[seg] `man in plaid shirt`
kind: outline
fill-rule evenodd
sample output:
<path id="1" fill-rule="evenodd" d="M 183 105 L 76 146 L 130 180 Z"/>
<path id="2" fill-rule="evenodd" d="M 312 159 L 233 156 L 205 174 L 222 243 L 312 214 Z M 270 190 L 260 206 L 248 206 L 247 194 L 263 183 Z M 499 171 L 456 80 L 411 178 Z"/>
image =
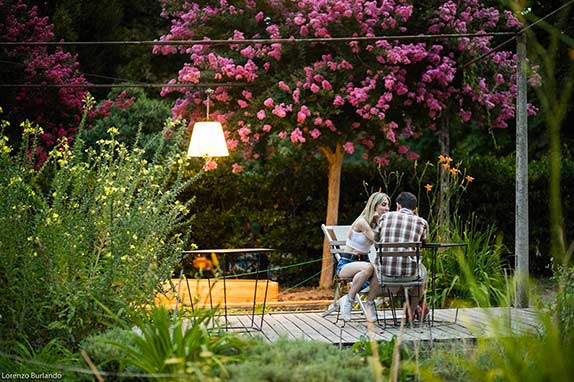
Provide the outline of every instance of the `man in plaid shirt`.
<path id="1" fill-rule="evenodd" d="M 428 234 L 428 224 L 426 220 L 416 215 L 415 211 L 417 204 L 417 200 L 416 196 L 409 192 L 401 192 L 396 199 L 397 210 L 382 215 L 379 221 L 380 242 L 426 242 Z M 422 263 L 417 263 L 416 257 L 382 257 L 382 266 L 378 274 L 383 276 L 383 281 L 386 279 L 410 281 L 420 278 L 426 280 L 414 296 L 410 296 L 411 311 L 415 314 L 424 314 L 422 306 L 422 299 L 424 293 L 427 275 L 426 269 Z"/>

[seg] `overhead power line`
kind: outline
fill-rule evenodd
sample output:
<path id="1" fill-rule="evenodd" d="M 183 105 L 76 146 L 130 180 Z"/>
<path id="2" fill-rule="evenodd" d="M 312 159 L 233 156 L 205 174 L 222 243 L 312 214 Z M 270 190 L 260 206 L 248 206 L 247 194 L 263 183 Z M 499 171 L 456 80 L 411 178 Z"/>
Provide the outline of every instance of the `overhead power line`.
<path id="1" fill-rule="evenodd" d="M 354 41 L 361 42 L 367 42 L 385 40 L 428 40 L 430 39 L 487 37 L 506 36 L 515 35 L 517 32 L 493 32 L 489 33 L 440 34 L 398 35 L 379 36 L 365 37 L 346 37 L 312 38 L 298 39 L 292 38 L 270 39 L 232 39 L 224 40 L 220 39 L 214 40 L 182 40 L 160 41 L 0 41 L 0 46 L 51 46 L 102 45 L 150 45 L 169 46 L 173 45 L 178 46 L 205 45 L 235 45 L 258 44 L 291 43 L 317 43 L 350 42 Z"/>
<path id="2" fill-rule="evenodd" d="M 246 85 L 242 83 L 232 83 L 229 82 L 225 83 L 190 83 L 186 84 L 182 83 L 176 83 L 172 84 L 168 83 L 163 84 L 151 83 L 132 83 L 110 84 L 31 84 L 0 84 L 0 87 L 10 87 L 33 88 L 206 88 L 221 87 L 244 86 Z"/>

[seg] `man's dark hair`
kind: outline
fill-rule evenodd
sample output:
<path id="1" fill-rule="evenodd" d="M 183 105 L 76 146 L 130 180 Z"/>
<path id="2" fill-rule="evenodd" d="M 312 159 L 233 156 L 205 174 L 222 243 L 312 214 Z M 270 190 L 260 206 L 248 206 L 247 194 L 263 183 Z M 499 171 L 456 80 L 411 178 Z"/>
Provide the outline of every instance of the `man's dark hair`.
<path id="1" fill-rule="evenodd" d="M 401 192 L 398 196 L 395 202 L 401 205 L 401 207 L 406 208 L 410 210 L 414 210 L 416 208 L 417 204 L 417 199 L 415 195 L 409 192 Z"/>

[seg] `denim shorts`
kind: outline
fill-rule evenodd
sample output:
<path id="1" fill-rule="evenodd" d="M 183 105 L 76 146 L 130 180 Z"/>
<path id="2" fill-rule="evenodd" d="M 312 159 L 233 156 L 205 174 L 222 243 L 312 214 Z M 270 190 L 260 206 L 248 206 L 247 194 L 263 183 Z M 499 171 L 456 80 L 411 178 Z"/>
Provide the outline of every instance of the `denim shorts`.
<path id="1" fill-rule="evenodd" d="M 341 274 L 340 273 L 340 272 L 345 265 L 355 262 L 355 260 L 353 260 L 343 257 L 341 257 L 337 264 L 336 271 L 337 275 Z M 366 280 L 361 289 L 363 289 L 369 286 L 370 284 L 370 280 Z"/>
<path id="2" fill-rule="evenodd" d="M 336 269 L 336 273 L 339 274 L 343 267 L 348 264 L 353 262 L 355 261 L 344 257 L 341 257 L 337 263 Z"/>

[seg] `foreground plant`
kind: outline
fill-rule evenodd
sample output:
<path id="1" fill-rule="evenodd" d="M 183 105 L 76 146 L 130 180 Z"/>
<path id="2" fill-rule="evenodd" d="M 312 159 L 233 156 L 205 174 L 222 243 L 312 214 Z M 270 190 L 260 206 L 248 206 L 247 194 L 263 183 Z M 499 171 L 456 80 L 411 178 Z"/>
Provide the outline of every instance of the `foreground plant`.
<path id="1" fill-rule="evenodd" d="M 45 344 L 52 338 L 61 338 L 64 343 L 72 344 L 102 328 L 105 321 L 101 305 L 125 315 L 144 306 L 153 299 L 157 286 L 170 275 L 184 245 L 187 206 L 178 200 L 178 195 L 192 180 L 183 180 L 183 160 L 178 141 L 183 133 L 181 129 L 168 140 L 159 135 L 152 142 L 156 149 L 155 158 L 147 158 L 145 149 L 136 144 L 131 150 L 114 140 L 118 129 L 109 129 L 110 138 L 99 141 L 95 147 L 84 147 L 81 137 L 77 139 L 72 152 L 68 139 L 62 139 L 41 168 L 35 169 L 35 145 L 28 146 L 41 131 L 37 126 L 25 122 L 23 145 L 19 152 L 14 152 L 5 138 L 1 139 L 0 162 L 0 192 L 3 196 L 0 201 L 0 291 L 0 305 L 4 307 L 1 318 L 0 335 L 7 342 L 23 337 L 33 339 L 35 346 Z"/>
<path id="2" fill-rule="evenodd" d="M 189 379 L 206 380 L 220 376 L 228 376 L 226 365 L 242 359 L 244 349 L 250 345 L 249 341 L 232 332 L 220 331 L 210 327 L 216 311 L 202 310 L 196 310 L 188 320 L 172 319 L 169 311 L 162 307 L 152 309 L 149 316 L 149 320 L 136 320 L 136 326 L 132 334 L 132 343 L 107 341 L 123 351 L 125 355 L 122 360 L 124 366 L 134 366 L 148 373 L 150 377 L 159 380 L 172 380 Z"/>

